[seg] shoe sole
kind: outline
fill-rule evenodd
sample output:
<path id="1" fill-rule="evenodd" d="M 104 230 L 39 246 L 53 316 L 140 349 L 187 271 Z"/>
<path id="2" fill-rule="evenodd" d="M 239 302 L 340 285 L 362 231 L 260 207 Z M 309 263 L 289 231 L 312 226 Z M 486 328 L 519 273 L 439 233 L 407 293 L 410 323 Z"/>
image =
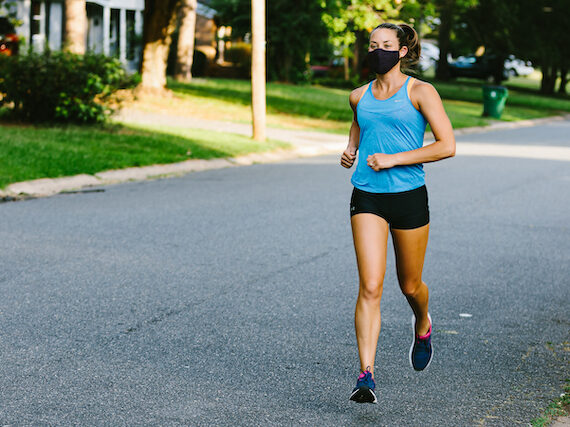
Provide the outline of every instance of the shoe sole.
<path id="1" fill-rule="evenodd" d="M 413 339 L 409 352 L 409 361 L 410 365 L 414 370 L 419 371 L 423 371 L 427 369 L 431 363 L 433 359 L 434 353 L 434 347 L 432 343 L 432 353 L 427 365 L 422 369 L 420 370 L 414 368 L 412 361 L 412 356 L 413 350 L 415 343 L 415 315 L 412 315 L 412 327 Z M 433 323 L 430 315 L 428 312 L 428 319 L 429 319 L 432 330 L 432 335 L 433 333 Z"/>
<path id="2" fill-rule="evenodd" d="M 349 399 L 358 403 L 370 403 L 377 404 L 377 398 L 373 390 L 365 386 L 354 391 L 351 395 Z"/>

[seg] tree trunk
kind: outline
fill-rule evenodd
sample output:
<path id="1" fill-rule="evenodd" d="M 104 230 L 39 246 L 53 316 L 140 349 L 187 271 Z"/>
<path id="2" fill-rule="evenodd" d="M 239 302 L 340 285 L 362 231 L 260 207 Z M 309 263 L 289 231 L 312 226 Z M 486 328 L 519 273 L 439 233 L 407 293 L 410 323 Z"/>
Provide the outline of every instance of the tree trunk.
<path id="1" fill-rule="evenodd" d="M 566 68 L 562 68 L 560 74 L 561 78 L 560 85 L 558 91 L 559 94 L 566 94 L 566 88 L 568 81 L 568 69 Z"/>
<path id="2" fill-rule="evenodd" d="M 69 52 L 77 54 L 85 54 L 86 48 L 86 39 L 87 21 L 86 4 L 85 0 L 65 0 L 65 27 L 64 31 L 65 35 L 64 42 L 64 49 Z"/>
<path id="3" fill-rule="evenodd" d="M 293 64 L 293 58 L 291 54 L 287 52 L 285 52 L 284 54 L 283 52 L 283 57 L 281 63 L 282 64 L 280 72 L 280 80 L 289 84 L 291 76 L 291 71 Z"/>
<path id="4" fill-rule="evenodd" d="M 343 64 L 344 76 L 344 80 L 347 81 L 350 79 L 349 57 L 346 53 L 343 58 Z"/>
<path id="5" fill-rule="evenodd" d="M 362 68 L 362 52 L 364 40 L 365 40 L 363 31 L 356 31 L 356 38 L 354 46 L 353 57 L 353 61 L 352 68 L 353 74 L 360 77 L 361 72 Z"/>
<path id="6" fill-rule="evenodd" d="M 541 82 L 541 87 L 540 92 L 544 94 L 554 94 L 555 85 L 557 76 L 557 68 L 553 66 L 547 65 L 542 67 L 542 74 L 543 74 Z"/>
<path id="7" fill-rule="evenodd" d="M 449 51 L 451 30 L 453 15 L 453 1 L 442 1 L 440 8 L 440 22 L 438 38 L 439 58 L 436 68 L 436 79 L 441 80 L 449 80 L 450 76 L 449 68 L 447 58 Z"/>
<path id="8" fill-rule="evenodd" d="M 265 49 L 266 37 L 265 6 L 265 0 L 252 0 L 252 75 L 251 79 L 252 91 L 252 111 L 253 133 L 253 139 L 259 141 L 265 141 L 266 137 L 266 47 Z"/>
<path id="9" fill-rule="evenodd" d="M 180 0 L 145 0 L 143 40 L 144 44 L 143 50 L 142 71 L 142 81 L 140 86 L 142 90 L 159 92 L 163 91 L 166 85 L 166 75 L 167 59 L 171 42 L 171 37 L 176 25 L 176 17 Z"/>
<path id="10" fill-rule="evenodd" d="M 494 82 L 496 85 L 500 85 L 505 78 L 504 77 L 504 63 L 506 59 L 506 57 L 502 55 L 498 55 L 498 56 L 495 63 L 494 64 L 494 69 L 493 78 Z"/>
<path id="11" fill-rule="evenodd" d="M 541 81 L 540 92 L 542 93 L 546 93 L 547 82 L 549 74 L 550 74 L 550 67 L 548 66 L 543 65 L 541 68 L 542 76 Z"/>
<path id="12" fill-rule="evenodd" d="M 191 68 L 192 69 L 195 35 L 196 14 L 197 0 L 182 0 L 180 15 L 181 19 L 177 50 L 177 58 L 175 76 L 176 79 L 182 81 L 190 81 L 192 78 Z"/>

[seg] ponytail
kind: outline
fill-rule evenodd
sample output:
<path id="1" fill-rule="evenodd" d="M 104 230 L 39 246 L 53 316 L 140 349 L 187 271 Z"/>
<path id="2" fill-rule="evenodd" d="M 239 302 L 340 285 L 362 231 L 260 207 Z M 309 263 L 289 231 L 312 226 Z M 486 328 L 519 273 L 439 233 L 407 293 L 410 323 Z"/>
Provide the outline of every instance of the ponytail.
<path id="1" fill-rule="evenodd" d="M 405 24 L 400 24 L 399 26 L 405 34 L 406 40 L 403 44 L 400 40 L 400 47 L 404 46 L 408 46 L 408 52 L 403 59 L 404 65 L 406 68 L 414 66 L 418 64 L 420 58 L 421 50 L 421 46 L 419 42 L 419 38 L 417 33 L 414 28 L 409 25 Z"/>

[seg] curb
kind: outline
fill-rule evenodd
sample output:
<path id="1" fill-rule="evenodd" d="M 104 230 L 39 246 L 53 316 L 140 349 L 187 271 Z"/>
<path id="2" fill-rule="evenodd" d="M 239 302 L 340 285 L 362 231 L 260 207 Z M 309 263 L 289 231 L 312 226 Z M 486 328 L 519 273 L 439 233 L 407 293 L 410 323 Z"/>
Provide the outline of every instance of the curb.
<path id="1" fill-rule="evenodd" d="M 82 174 L 68 177 L 54 178 L 46 178 L 9 184 L 4 190 L 0 190 L 0 201 L 12 201 L 23 199 L 53 196 L 59 193 L 72 192 L 93 187 L 171 177 L 182 176 L 189 173 L 215 169 L 252 165 L 258 163 L 269 163 L 303 157 L 315 156 L 338 151 L 338 147 L 324 147 L 320 149 L 313 147 L 296 147 L 291 150 L 281 149 L 263 153 L 253 153 L 242 156 L 230 158 L 222 158 L 207 160 L 189 160 L 182 162 L 129 168 L 99 172 L 94 175 Z"/>
<path id="2" fill-rule="evenodd" d="M 329 142 L 335 137 L 327 134 L 328 143 L 315 143 L 316 138 L 310 138 L 301 131 L 301 138 L 294 138 L 293 148 L 289 150 L 281 149 L 263 153 L 253 153 L 239 157 L 204 160 L 199 159 L 169 164 L 163 164 L 104 171 L 92 175 L 82 174 L 68 177 L 54 178 L 46 178 L 9 184 L 4 190 L 0 190 L 0 201 L 11 201 L 31 198 L 46 197 L 61 193 L 78 191 L 101 186 L 169 177 L 180 176 L 193 172 L 240 166 L 247 166 L 257 163 L 269 163 L 298 158 L 340 153 L 344 150 L 347 142 Z M 559 121 L 570 120 L 570 113 L 565 115 L 513 122 L 500 122 L 481 127 L 464 128 L 453 131 L 456 136 L 499 130 L 506 130 L 527 127 Z M 300 141 L 308 138 L 312 141 Z"/>

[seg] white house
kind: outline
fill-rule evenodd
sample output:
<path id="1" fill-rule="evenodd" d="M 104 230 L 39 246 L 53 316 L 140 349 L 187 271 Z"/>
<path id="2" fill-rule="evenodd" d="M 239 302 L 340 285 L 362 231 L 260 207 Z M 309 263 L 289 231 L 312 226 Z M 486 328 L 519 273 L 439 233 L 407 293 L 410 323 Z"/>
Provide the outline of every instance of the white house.
<path id="1" fill-rule="evenodd" d="M 143 22 L 144 0 L 99 0 L 85 2 L 88 22 L 86 46 L 88 50 L 118 57 L 130 70 L 137 70 L 141 55 L 139 42 L 142 37 Z M 64 24 L 64 0 L 17 0 L 17 17 L 23 24 L 17 28 L 18 35 L 28 43 L 32 45 L 34 50 L 41 51 L 46 44 L 53 50 L 60 50 L 63 44 Z"/>
<path id="2" fill-rule="evenodd" d="M 86 2 L 87 24 L 86 44 L 87 50 L 95 52 L 118 57 L 126 68 L 133 71 L 137 70 L 142 57 L 141 47 L 142 43 L 144 0 L 94 0 Z M 42 51 L 46 45 L 53 50 L 60 50 L 63 44 L 64 28 L 64 0 L 16 0 L 16 18 L 23 24 L 16 28 L 16 32 L 26 45 L 31 45 L 34 51 Z M 211 62 L 216 55 L 216 26 L 214 22 L 214 18 L 216 11 L 207 6 L 208 1 L 198 2 L 195 41 L 195 48 L 203 52 Z M 26 48 L 22 46 L 20 51 Z"/>

